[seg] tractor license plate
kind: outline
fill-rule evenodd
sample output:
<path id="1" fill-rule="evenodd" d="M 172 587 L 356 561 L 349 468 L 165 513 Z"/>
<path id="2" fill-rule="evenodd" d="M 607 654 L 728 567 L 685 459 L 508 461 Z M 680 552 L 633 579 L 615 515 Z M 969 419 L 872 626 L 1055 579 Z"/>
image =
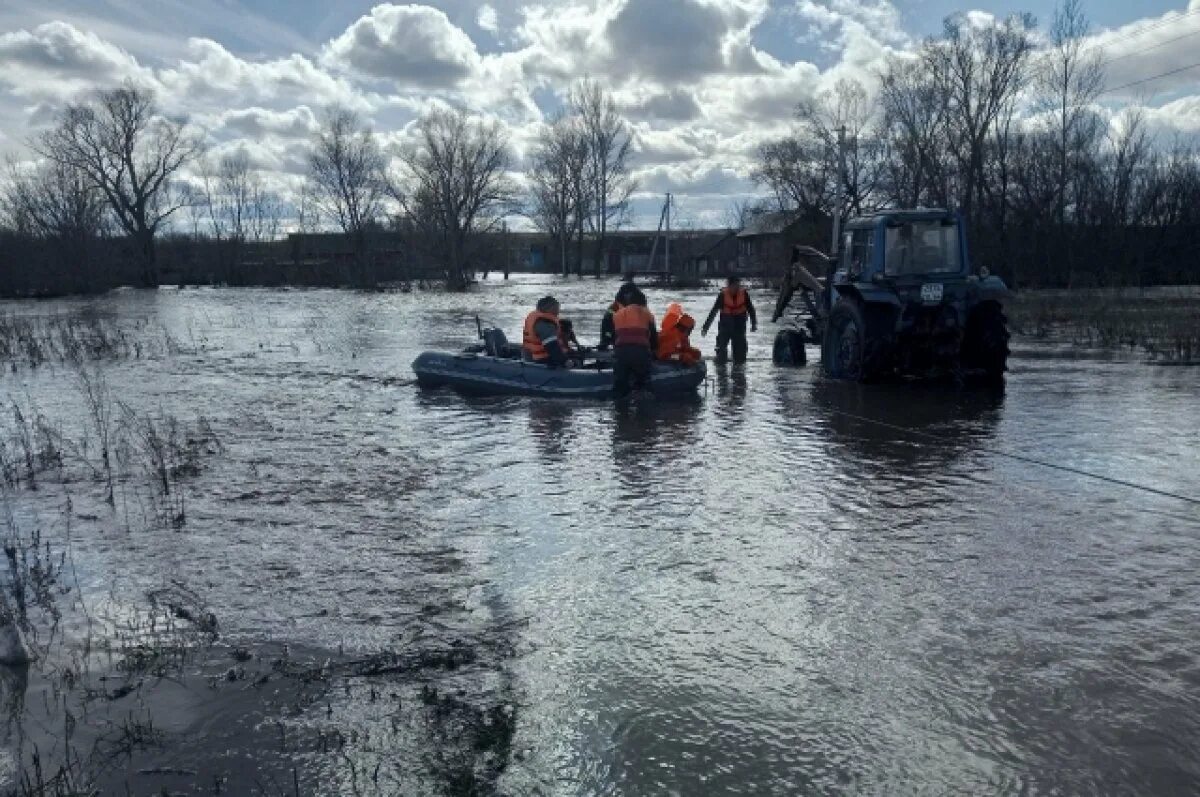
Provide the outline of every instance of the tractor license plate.
<path id="1" fill-rule="evenodd" d="M 928 283 L 921 286 L 921 300 L 924 302 L 940 302 L 943 297 L 943 284 L 939 283 Z"/>

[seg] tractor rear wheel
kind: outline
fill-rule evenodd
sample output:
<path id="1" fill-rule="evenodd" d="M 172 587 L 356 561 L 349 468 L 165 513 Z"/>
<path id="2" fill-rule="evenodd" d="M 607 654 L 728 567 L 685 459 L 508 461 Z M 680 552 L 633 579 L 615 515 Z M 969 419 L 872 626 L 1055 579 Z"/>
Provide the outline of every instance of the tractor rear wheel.
<path id="1" fill-rule="evenodd" d="M 826 326 L 822 348 L 823 367 L 826 375 L 834 378 L 861 381 L 867 381 L 880 375 L 884 369 L 890 330 L 885 329 L 885 314 L 881 309 L 873 307 L 865 308 L 859 301 L 843 297 L 837 301 L 830 313 Z"/>
<path id="2" fill-rule="evenodd" d="M 802 366 L 806 365 L 805 338 L 803 331 L 790 328 L 786 328 L 779 331 L 774 339 L 773 350 L 773 361 L 776 365 L 787 366 Z"/>
<path id="3" fill-rule="evenodd" d="M 969 315 L 963 341 L 962 362 L 966 369 L 981 372 L 990 383 L 1002 383 L 1007 367 L 1007 361 L 1010 353 L 1009 344 L 1010 334 L 1007 327 L 1007 320 L 1000 305 L 995 302 L 986 302 L 975 308 Z"/>

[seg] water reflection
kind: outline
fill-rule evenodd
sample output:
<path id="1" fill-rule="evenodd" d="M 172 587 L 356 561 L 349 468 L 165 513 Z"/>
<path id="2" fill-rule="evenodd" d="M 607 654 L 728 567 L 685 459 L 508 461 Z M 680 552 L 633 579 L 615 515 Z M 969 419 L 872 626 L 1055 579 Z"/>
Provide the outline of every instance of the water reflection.
<path id="1" fill-rule="evenodd" d="M 745 366 L 722 364 L 715 366 L 716 394 L 719 402 L 718 407 L 718 413 L 722 416 L 732 419 L 739 423 L 743 420 L 742 410 L 745 404 L 748 385 Z"/>
<path id="2" fill-rule="evenodd" d="M 528 425 L 530 436 L 534 441 L 543 460 L 547 462 L 562 463 L 571 452 L 573 440 L 571 424 L 573 414 L 579 411 L 580 407 L 576 402 L 549 399 L 545 400 L 534 399 L 529 401 L 528 412 Z"/>
<path id="3" fill-rule="evenodd" d="M 873 471 L 888 472 L 900 467 L 909 472 L 940 468 L 971 451 L 977 451 L 990 445 L 1003 415 L 1004 395 L 1002 391 L 970 389 L 956 391 L 921 385 L 862 385 L 820 378 L 813 381 L 809 395 L 810 406 L 807 410 L 830 434 L 828 439 L 858 461 L 871 464 Z M 798 394 L 784 390 L 780 393 L 783 406 L 795 406 Z"/>
<path id="4" fill-rule="evenodd" d="M 618 480 L 636 497 L 649 498 L 662 491 L 664 479 L 677 477 L 678 459 L 698 441 L 700 419 L 704 402 L 700 396 L 684 396 L 666 400 L 647 397 L 615 403 L 612 410 L 613 424 L 612 456 L 614 472 Z"/>

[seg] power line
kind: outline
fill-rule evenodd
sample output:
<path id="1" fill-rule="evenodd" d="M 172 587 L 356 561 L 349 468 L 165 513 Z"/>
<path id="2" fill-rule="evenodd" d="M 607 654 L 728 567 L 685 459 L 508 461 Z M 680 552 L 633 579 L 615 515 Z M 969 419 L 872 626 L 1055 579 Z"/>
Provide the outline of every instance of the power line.
<path id="1" fill-rule="evenodd" d="M 1153 50 L 1192 36 L 1200 35 L 1200 30 L 1195 30 L 1142 49 L 1137 51 L 1128 53 L 1101 61 L 1099 66 L 1103 66 Z"/>
<path id="2" fill-rule="evenodd" d="M 1114 87 L 1104 89 L 1100 94 L 1102 95 L 1111 93 L 1135 86 L 1151 82 L 1199 67 L 1200 67 L 1200 62 L 1196 62 L 1182 67 Z"/>
<path id="3" fill-rule="evenodd" d="M 1134 38 L 1143 34 L 1171 24 L 1177 23 L 1193 15 L 1200 13 L 1200 7 L 1183 13 L 1178 16 L 1165 19 L 1151 25 L 1137 29 L 1103 44 L 1098 42 L 1092 47 L 1102 47 L 1110 44 L 1128 40 Z"/>
<path id="4" fill-rule="evenodd" d="M 1051 462 L 1024 455 L 1007 452 L 997 448 L 982 446 L 976 449 L 993 455 L 1047 468 L 1061 471 L 1193 504 L 1200 505 L 1200 498 L 1180 494 L 1066 465 Z M 954 442 L 948 437 L 835 409 L 831 411 L 839 415 L 892 430 L 945 443 Z"/>

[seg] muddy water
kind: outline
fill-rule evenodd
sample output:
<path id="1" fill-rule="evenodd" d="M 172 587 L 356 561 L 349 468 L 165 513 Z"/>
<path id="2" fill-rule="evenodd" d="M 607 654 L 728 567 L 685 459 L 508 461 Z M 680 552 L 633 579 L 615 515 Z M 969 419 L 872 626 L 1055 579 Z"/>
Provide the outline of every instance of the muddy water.
<path id="1" fill-rule="evenodd" d="M 1079 793 L 1194 792 L 1200 785 L 1200 508 L 1189 503 L 1003 457 L 1009 452 L 1195 497 L 1200 491 L 1200 371 L 1019 344 L 1004 394 L 923 385 L 861 386 L 827 383 L 814 368 L 781 371 L 769 362 L 773 326 L 764 320 L 745 368 L 718 370 L 695 401 L 617 405 L 424 393 L 411 384 L 410 360 L 424 348 L 458 348 L 472 336 L 476 311 L 516 336 L 527 306 L 553 290 L 583 337 L 594 338 L 614 284 L 527 279 L 488 282 L 468 296 L 200 290 L 121 293 L 85 304 L 145 338 L 147 356 L 101 365 L 113 393 L 133 409 L 207 419 L 225 447 L 187 486 L 183 530 L 124 530 L 101 512 L 78 512 L 72 528 L 75 564 L 84 593 L 100 601 L 178 579 L 201 593 L 231 639 L 372 652 L 411 637 L 414 615 L 436 615 L 455 627 L 503 628 L 512 651 L 492 673 L 520 709 L 508 762 L 495 788 L 509 794 Z M 0 376 L 0 387 L 58 417 L 79 419 L 79 396 L 70 369 L 41 369 Z M 656 312 L 676 298 L 698 317 L 711 305 L 711 292 L 649 292 Z M 18 512 L 50 522 L 63 505 L 46 492 L 22 496 Z M 16 312 L 67 311 L 83 302 L 2 306 Z M 757 292 L 758 306 L 769 317 L 770 296 Z"/>

